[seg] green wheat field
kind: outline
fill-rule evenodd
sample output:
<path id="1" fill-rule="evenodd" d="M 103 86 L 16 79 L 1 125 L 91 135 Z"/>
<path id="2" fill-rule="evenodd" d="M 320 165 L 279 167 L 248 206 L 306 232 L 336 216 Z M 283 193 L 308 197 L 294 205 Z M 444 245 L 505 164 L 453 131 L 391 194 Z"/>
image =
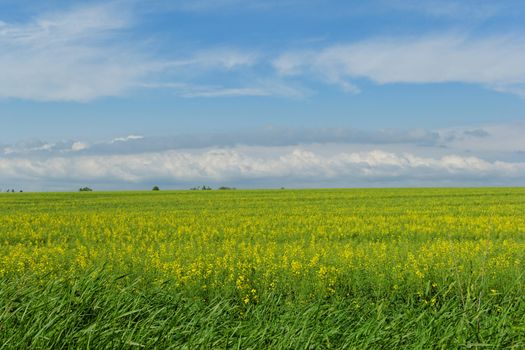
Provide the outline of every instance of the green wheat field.
<path id="1" fill-rule="evenodd" d="M 490 348 L 525 348 L 525 188 L 242 190 L 131 192 L 54 193 L 13 193 L 0 195 L 0 349 L 172 348 L 307 349 Z"/>

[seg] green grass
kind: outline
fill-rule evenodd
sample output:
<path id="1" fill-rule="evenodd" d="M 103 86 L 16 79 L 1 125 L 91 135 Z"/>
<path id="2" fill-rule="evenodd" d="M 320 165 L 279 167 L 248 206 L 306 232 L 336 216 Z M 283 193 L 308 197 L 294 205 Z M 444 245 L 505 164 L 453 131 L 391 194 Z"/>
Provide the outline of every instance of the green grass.
<path id="1" fill-rule="evenodd" d="M 257 349 L 270 347 L 279 348 L 422 348 L 522 348 L 525 344 L 524 330 L 525 314 L 523 300 L 514 296 L 499 296 L 497 300 L 475 296 L 448 299 L 435 308 L 425 307 L 415 301 L 364 298 L 357 299 L 333 298 L 305 303 L 292 303 L 287 295 L 272 295 L 255 306 L 244 308 L 234 300 L 218 296 L 207 301 L 195 300 L 169 288 L 144 286 L 138 279 L 122 287 L 116 287 L 115 279 L 94 270 L 75 280 L 51 280 L 38 287 L 21 280 L 2 284 L 0 295 L 1 308 L 0 348 L 139 348 L 228 348 Z M 356 310 L 356 302 L 361 305 Z"/>
<path id="2" fill-rule="evenodd" d="M 318 349 L 322 348 L 383 349 L 525 348 L 525 188 L 488 188 L 484 189 L 399 189 L 272 191 L 184 191 L 92 193 L 0 194 L 0 349 L 139 348 Z"/>

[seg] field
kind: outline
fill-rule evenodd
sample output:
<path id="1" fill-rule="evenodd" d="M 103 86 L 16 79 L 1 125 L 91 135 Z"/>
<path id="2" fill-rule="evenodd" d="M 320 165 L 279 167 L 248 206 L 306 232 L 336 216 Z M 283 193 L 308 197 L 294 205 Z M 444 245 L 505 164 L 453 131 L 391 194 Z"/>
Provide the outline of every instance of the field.
<path id="1" fill-rule="evenodd" d="M 427 348 L 525 348 L 525 188 L 480 188 L 476 189 L 402 189 L 121 192 L 107 193 L 0 194 L 0 348 L 244 348 Z"/>

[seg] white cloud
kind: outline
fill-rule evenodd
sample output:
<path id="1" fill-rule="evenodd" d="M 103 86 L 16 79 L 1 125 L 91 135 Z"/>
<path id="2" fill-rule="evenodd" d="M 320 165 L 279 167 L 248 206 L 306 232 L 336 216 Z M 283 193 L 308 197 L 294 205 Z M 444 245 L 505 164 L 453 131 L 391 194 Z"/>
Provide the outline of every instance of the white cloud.
<path id="1" fill-rule="evenodd" d="M 76 152 L 88 149 L 89 148 L 89 144 L 83 142 L 77 141 L 71 145 L 71 150 L 75 152 Z"/>
<path id="2" fill-rule="evenodd" d="M 193 134 L 168 137 L 147 137 L 131 134 L 103 142 L 63 141 L 53 143 L 35 140 L 4 146 L 0 164 L 0 182 L 14 188 L 22 187 L 40 190 L 49 188 L 60 189 L 74 188 L 78 185 L 93 184 L 109 189 L 126 188 L 141 188 L 146 184 L 156 183 L 185 188 L 192 184 L 229 184 L 241 187 L 267 186 L 274 187 L 386 186 L 493 185 L 525 185 L 525 144 L 522 137 L 525 125 L 519 122 L 508 124 L 482 125 L 435 130 L 396 130 L 362 131 L 350 129 L 284 129 L 271 127 L 261 130 L 212 134 Z"/>
<path id="3" fill-rule="evenodd" d="M 270 96 L 291 98 L 296 99 L 300 99 L 307 96 L 311 93 L 308 89 L 281 81 L 277 79 L 269 80 L 267 79 L 257 80 L 250 82 L 254 85 L 248 86 L 229 87 L 214 85 L 205 85 L 182 83 L 170 83 L 150 84 L 143 86 L 147 88 L 159 88 L 172 89 L 177 96 L 188 98 L 194 98 L 203 97 L 207 98 L 220 97 L 230 97 L 249 96 L 253 97 Z"/>
<path id="4" fill-rule="evenodd" d="M 520 36 L 496 36 L 480 38 L 472 38 L 465 35 L 449 34 L 406 38 L 391 38 L 367 40 L 355 43 L 329 46 L 319 50 L 290 51 L 279 56 L 273 62 L 274 67 L 283 76 L 296 75 L 315 76 L 328 82 L 341 85 L 345 89 L 355 90 L 352 80 L 366 78 L 378 84 L 403 83 L 436 83 L 455 82 L 477 84 L 499 91 L 520 92 L 525 82 L 525 45 Z"/>
<path id="5" fill-rule="evenodd" d="M 300 85 L 312 79 L 338 85 L 347 92 L 357 93 L 361 90 L 356 81 L 365 78 L 379 84 L 402 83 L 416 84 L 454 82 L 476 84 L 501 92 L 525 96 L 525 44 L 519 35 L 498 35 L 478 37 L 454 33 L 439 35 L 379 38 L 303 50 L 292 50 L 274 54 L 247 47 L 216 46 L 197 50 L 177 50 L 177 43 L 169 43 L 175 47 L 169 55 L 163 54 L 163 59 L 146 45 L 148 38 L 134 36 L 130 30 L 136 24 L 132 6 L 117 2 L 77 7 L 53 13 L 42 14 L 27 22 L 0 22 L 0 98 L 14 98 L 45 101 L 87 101 L 108 96 L 119 96 L 141 88 L 172 89 L 180 97 L 278 96 L 300 98 L 309 95 L 310 91 Z M 443 8 L 432 3 L 422 6 L 414 2 L 402 5 L 409 10 L 433 12 L 433 8 Z M 448 11 L 453 12 L 459 6 L 464 11 L 470 11 L 472 7 L 448 1 Z M 220 78 L 225 86 L 217 86 L 211 82 Z M 203 1 L 200 6 L 215 6 L 211 1 Z M 238 1 L 226 1 L 219 6 L 234 4 Z M 289 79 L 294 76 L 301 79 Z"/>
<path id="6" fill-rule="evenodd" d="M 76 8 L 72 10 L 43 15 L 28 23 L 4 24 L 0 31 L 0 97 L 44 100 L 87 101 L 98 97 L 119 95 L 132 88 L 149 74 L 162 68 L 159 64 L 145 57 L 133 47 L 120 43 L 118 39 L 119 30 L 126 28 L 129 24 L 129 17 L 125 12 L 110 5 L 99 5 L 87 7 Z"/>
<path id="7" fill-rule="evenodd" d="M 88 150 L 90 146 L 88 143 L 80 141 L 70 141 L 50 142 L 46 142 L 38 140 L 30 140 L 28 141 L 19 142 L 13 145 L 0 147 L 0 155 L 13 157 L 20 156 L 50 156 L 66 154 L 73 152 L 79 152 Z"/>
<path id="8" fill-rule="evenodd" d="M 110 144 L 118 142 L 123 142 L 135 140 L 140 140 L 144 138 L 144 136 L 132 134 L 125 137 L 118 137 L 113 139 L 109 142 Z"/>
<path id="9" fill-rule="evenodd" d="M 191 81 L 197 77 L 207 77 L 214 72 L 223 71 L 227 72 L 253 66 L 258 62 L 258 54 L 253 51 L 224 47 L 217 47 L 204 50 L 175 53 L 167 59 L 157 59 L 144 43 L 146 39 L 126 38 L 123 34 L 134 25 L 133 14 L 129 8 L 118 2 L 108 2 L 107 4 L 78 7 L 54 13 L 41 15 L 26 23 L 12 23 L 0 22 L 0 98 L 13 98 L 43 101 L 72 101 L 83 102 L 103 97 L 123 95 L 134 89 L 145 88 L 170 88 L 163 79 L 174 76 L 187 81 L 182 84 L 190 88 L 197 85 Z M 249 88 L 235 86 L 220 92 L 201 92 L 199 96 L 267 95 Z"/>
<path id="10" fill-rule="evenodd" d="M 291 185 L 295 183 L 314 183 L 323 182 L 372 184 L 378 182 L 405 184 L 418 181 L 431 185 L 447 181 L 447 183 L 484 181 L 490 183 L 497 181 L 507 181 L 517 183 L 525 180 L 525 162 L 487 161 L 477 157 L 468 157 L 451 154 L 441 157 L 424 157 L 409 153 L 395 153 L 378 149 L 365 152 L 337 152 L 327 155 L 300 147 L 287 148 L 273 147 L 253 149 L 245 147 L 229 149 L 211 149 L 199 151 L 167 151 L 163 152 L 125 155 L 54 157 L 39 160 L 22 158 L 0 159 L 0 178 L 4 181 L 38 181 L 44 183 L 48 181 L 59 181 L 78 183 L 96 182 L 113 184 L 117 187 L 121 184 L 132 183 L 136 184 L 159 181 L 165 183 L 225 182 L 242 184 L 248 181 L 261 180 L 268 183 Z"/>
<path id="11" fill-rule="evenodd" d="M 119 41 L 119 32 L 130 25 L 129 15 L 122 9 L 110 4 L 106 5 L 86 6 L 66 11 L 42 15 L 27 23 L 4 23 L 0 29 L 0 97 L 39 100 L 87 101 L 98 97 L 119 95 L 133 88 L 150 74 L 163 69 L 163 65 L 143 55 L 138 48 Z"/>
<path id="12" fill-rule="evenodd" d="M 225 69 L 229 70 L 240 67 L 246 66 L 248 67 L 256 64 L 259 56 L 255 51 L 243 50 L 236 48 L 220 47 L 222 48 L 215 48 L 192 53 L 189 57 L 184 59 L 174 60 L 169 63 L 169 66 L 177 68 L 185 68 L 193 66 L 197 66 L 201 69 Z"/>

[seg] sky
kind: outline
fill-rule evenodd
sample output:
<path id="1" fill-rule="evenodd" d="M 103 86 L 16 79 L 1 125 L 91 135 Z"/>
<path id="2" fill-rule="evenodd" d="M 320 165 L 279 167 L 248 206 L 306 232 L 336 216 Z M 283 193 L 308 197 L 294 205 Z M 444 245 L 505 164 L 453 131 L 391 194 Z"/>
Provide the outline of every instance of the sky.
<path id="1" fill-rule="evenodd" d="M 0 190 L 73 191 L 86 185 L 96 190 L 149 189 L 155 184 L 164 189 L 184 189 L 200 185 L 261 188 L 476 186 L 525 186 L 525 90 L 525 3 L 521 1 L 445 0 L 374 0 L 368 1 L 338 0 L 171 0 L 42 1 L 0 0 Z"/>

